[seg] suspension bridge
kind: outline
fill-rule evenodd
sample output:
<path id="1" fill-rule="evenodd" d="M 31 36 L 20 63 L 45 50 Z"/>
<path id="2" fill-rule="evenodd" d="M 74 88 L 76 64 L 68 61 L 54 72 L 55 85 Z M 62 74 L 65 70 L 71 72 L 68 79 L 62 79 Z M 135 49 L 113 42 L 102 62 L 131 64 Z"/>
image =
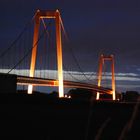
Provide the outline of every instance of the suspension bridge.
<path id="1" fill-rule="evenodd" d="M 64 97 L 64 88 L 70 87 L 71 88 L 83 88 L 92 90 L 98 93 L 96 99 L 99 99 L 101 93 L 111 94 L 113 100 L 116 100 L 115 89 L 114 61 L 113 55 L 107 56 L 101 55 L 99 63 L 99 72 L 95 73 L 94 72 L 88 76 L 83 72 L 73 52 L 71 47 L 69 53 L 69 55 L 71 51 L 74 60 L 80 72 L 78 72 L 80 78 L 84 76 L 83 81 L 79 80 L 74 74 L 77 73 L 71 69 L 74 67 L 70 67 L 70 70 L 67 70 L 66 63 L 62 63 L 68 59 L 63 57 L 63 53 L 62 42 L 63 37 L 68 38 L 62 21 L 60 13 L 58 10 L 54 11 L 47 11 L 37 10 L 37 11 L 31 20 L 27 24 L 23 30 L 12 44 L 0 54 L 0 73 L 15 74 L 17 75 L 17 85 L 24 85 L 28 87 L 28 94 L 32 94 L 33 88 L 35 86 L 41 86 L 58 87 L 59 92 L 59 97 Z M 112 88 L 108 88 L 101 85 L 102 77 L 103 66 L 106 60 L 112 62 L 111 66 L 112 78 Z M 91 77 L 95 78 L 95 80 L 91 80 Z M 32 24 L 34 24 L 34 28 L 32 28 Z M 55 62 L 57 64 L 54 66 Z"/>

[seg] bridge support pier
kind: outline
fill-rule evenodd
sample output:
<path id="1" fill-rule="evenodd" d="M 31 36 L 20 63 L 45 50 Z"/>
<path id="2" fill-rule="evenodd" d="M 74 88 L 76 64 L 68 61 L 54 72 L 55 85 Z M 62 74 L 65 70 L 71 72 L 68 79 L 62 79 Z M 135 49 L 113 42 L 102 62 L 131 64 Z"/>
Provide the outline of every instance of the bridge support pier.
<path id="1" fill-rule="evenodd" d="M 36 57 L 38 42 L 38 38 L 40 22 L 40 19 L 45 18 L 51 18 L 55 19 L 56 27 L 56 37 L 57 53 L 57 60 L 58 76 L 59 93 L 59 97 L 64 97 L 64 93 L 63 78 L 63 69 L 62 65 L 63 67 L 62 60 L 62 51 L 61 34 L 61 20 L 62 22 L 60 14 L 58 10 L 54 11 L 42 11 L 38 10 L 35 16 L 35 22 L 34 31 L 33 44 L 32 53 L 30 69 L 30 77 L 33 77 L 34 76 L 35 68 Z M 30 85 L 28 87 L 28 94 L 31 94 L 33 89 L 33 87 L 34 86 Z"/>
<path id="2" fill-rule="evenodd" d="M 100 56 L 99 65 L 98 80 L 98 86 L 100 87 L 101 86 L 102 74 L 103 65 L 105 60 L 110 61 L 112 62 L 111 66 L 112 78 L 112 92 L 109 94 L 112 94 L 112 100 L 116 100 L 115 87 L 115 76 L 114 61 L 114 56 L 113 55 L 107 56 L 102 55 Z M 100 93 L 98 92 L 97 91 L 96 100 L 99 100 L 100 97 Z"/>

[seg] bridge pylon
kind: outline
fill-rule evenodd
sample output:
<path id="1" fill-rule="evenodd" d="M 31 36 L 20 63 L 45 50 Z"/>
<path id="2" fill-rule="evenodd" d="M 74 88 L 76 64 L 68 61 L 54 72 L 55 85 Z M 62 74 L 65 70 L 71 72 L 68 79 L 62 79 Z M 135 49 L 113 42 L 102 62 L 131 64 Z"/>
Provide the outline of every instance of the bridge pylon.
<path id="1" fill-rule="evenodd" d="M 60 14 L 58 10 L 54 11 L 45 11 L 37 10 L 37 11 L 34 18 L 35 20 L 34 30 L 33 41 L 32 54 L 31 58 L 30 71 L 30 75 L 28 76 L 33 77 L 34 77 L 35 68 L 36 58 L 38 43 L 39 30 L 40 24 L 40 20 L 45 18 L 48 19 L 55 19 L 56 36 L 56 40 L 57 54 L 57 61 L 58 77 L 59 94 L 59 97 L 64 97 L 63 80 L 63 75 L 62 58 L 62 51 L 61 34 L 61 26 L 62 22 Z M 32 94 L 33 86 L 34 85 L 28 85 L 28 94 Z"/>
<path id="2" fill-rule="evenodd" d="M 112 94 L 112 100 L 116 100 L 115 87 L 115 76 L 114 61 L 114 56 L 113 55 L 105 56 L 102 54 L 100 57 L 99 64 L 98 79 L 98 84 L 99 88 L 101 85 L 102 75 L 103 65 L 105 62 L 106 61 L 111 61 L 111 65 L 112 79 L 112 90 L 110 94 Z M 97 92 L 96 99 L 97 100 L 99 100 L 100 96 L 100 92 Z"/>

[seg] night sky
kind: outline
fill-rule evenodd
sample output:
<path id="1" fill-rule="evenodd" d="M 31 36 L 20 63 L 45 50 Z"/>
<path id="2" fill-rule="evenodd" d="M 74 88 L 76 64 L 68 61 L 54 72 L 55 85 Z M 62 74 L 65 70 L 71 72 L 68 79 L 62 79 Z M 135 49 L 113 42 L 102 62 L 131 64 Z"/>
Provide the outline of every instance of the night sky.
<path id="1" fill-rule="evenodd" d="M 118 78 L 118 86 L 122 83 L 130 88 L 130 90 L 136 90 L 140 91 L 139 85 L 140 85 L 140 28 L 140 0 L 119 0 L 115 1 L 111 0 L 68 0 L 70 1 L 62 0 L 19 0 L 11 0 L 13 1 L 5 0 L 0 0 L 0 35 L 1 49 L 8 47 L 12 41 L 16 38 L 23 28 L 28 21 L 32 18 L 34 14 L 37 9 L 48 10 L 52 10 L 59 9 L 67 33 L 69 38 L 69 44 L 72 48 L 75 55 L 80 65 L 85 72 L 92 72 L 94 68 L 94 65 L 98 66 L 98 60 L 101 53 L 108 55 L 113 54 L 115 58 L 115 69 L 116 75 L 121 76 L 122 80 Z"/>

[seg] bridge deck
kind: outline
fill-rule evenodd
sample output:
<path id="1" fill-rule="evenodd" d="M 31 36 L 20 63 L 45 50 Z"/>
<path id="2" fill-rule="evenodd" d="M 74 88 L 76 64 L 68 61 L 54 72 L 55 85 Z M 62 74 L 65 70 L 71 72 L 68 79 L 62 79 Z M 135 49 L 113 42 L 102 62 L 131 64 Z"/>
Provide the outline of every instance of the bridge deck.
<path id="1" fill-rule="evenodd" d="M 58 80 L 52 79 L 46 79 L 33 77 L 21 76 L 17 76 L 17 84 L 20 85 L 28 85 L 30 84 L 34 86 L 59 86 L 58 84 Z M 96 85 L 84 83 L 69 81 L 65 81 L 64 79 L 64 87 L 68 87 L 79 88 L 83 88 L 92 90 L 98 92 L 103 93 L 112 94 L 112 89 L 108 89 L 100 86 L 100 87 Z"/>

